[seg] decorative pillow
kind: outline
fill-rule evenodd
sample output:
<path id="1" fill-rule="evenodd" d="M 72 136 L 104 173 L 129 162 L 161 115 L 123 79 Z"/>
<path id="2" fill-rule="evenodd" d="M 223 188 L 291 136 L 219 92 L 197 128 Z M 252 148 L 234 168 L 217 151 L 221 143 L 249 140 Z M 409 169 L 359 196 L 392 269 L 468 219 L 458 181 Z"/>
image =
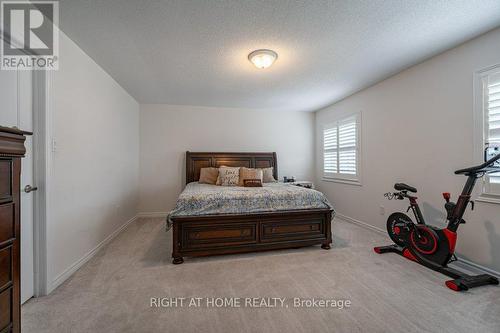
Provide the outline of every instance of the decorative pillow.
<path id="1" fill-rule="evenodd" d="M 245 179 L 244 182 L 243 186 L 246 187 L 262 187 L 262 181 L 259 179 Z"/>
<path id="2" fill-rule="evenodd" d="M 239 182 L 239 172 L 240 168 L 238 167 L 220 167 L 219 169 L 219 173 L 216 185 L 227 186 L 237 186 Z"/>
<path id="3" fill-rule="evenodd" d="M 219 186 L 221 185 L 221 180 L 220 175 L 219 173 L 216 181 L 216 185 Z M 223 166 L 219 166 L 218 170 L 220 170 L 220 168 L 227 168 L 227 166 L 221 165 Z"/>
<path id="4" fill-rule="evenodd" d="M 238 186 L 244 186 L 244 180 L 260 180 L 262 183 L 263 177 L 263 173 L 262 169 L 255 169 L 251 168 L 241 167 L 239 173 L 239 182 Z"/>
<path id="5" fill-rule="evenodd" d="M 267 167 L 269 168 L 264 168 L 260 169 L 263 171 L 263 182 L 265 183 L 269 183 L 276 182 L 276 180 L 273 175 L 273 167 Z"/>
<path id="6" fill-rule="evenodd" d="M 215 185 L 218 178 L 219 170 L 218 168 L 210 167 L 206 168 L 201 168 L 200 171 L 199 183 Z"/>

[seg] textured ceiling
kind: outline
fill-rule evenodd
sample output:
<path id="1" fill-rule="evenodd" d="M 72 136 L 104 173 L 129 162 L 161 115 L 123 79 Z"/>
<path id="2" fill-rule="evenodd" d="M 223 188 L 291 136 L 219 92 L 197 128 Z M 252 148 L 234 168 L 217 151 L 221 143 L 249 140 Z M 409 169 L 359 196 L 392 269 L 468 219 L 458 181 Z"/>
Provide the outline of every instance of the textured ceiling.
<path id="1" fill-rule="evenodd" d="M 500 0 L 488 0 L 345 0 L 341 1 L 229 0 L 65 0 L 60 2 L 60 19 L 62 30 L 83 49 L 141 103 L 155 103 L 274 110 L 297 110 L 312 111 L 336 101 L 414 64 L 500 25 Z M 274 49 L 280 56 L 273 66 L 266 70 L 257 70 L 247 59 L 248 52 L 261 48 Z"/>

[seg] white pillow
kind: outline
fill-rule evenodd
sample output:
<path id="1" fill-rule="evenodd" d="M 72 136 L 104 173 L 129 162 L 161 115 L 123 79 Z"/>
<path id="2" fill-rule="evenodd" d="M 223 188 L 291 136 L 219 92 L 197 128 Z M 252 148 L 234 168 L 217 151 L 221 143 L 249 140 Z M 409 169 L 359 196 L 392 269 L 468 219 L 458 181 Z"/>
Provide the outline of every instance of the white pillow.
<path id="1" fill-rule="evenodd" d="M 260 169 L 263 171 L 263 183 L 268 183 L 277 182 L 275 178 L 274 180 L 273 167 L 267 167 L 269 168 L 264 168 Z"/>
<path id="2" fill-rule="evenodd" d="M 239 182 L 239 172 L 240 168 L 238 167 L 225 167 L 223 166 L 219 168 L 219 174 L 217 180 L 216 185 L 225 186 L 237 186 Z"/>

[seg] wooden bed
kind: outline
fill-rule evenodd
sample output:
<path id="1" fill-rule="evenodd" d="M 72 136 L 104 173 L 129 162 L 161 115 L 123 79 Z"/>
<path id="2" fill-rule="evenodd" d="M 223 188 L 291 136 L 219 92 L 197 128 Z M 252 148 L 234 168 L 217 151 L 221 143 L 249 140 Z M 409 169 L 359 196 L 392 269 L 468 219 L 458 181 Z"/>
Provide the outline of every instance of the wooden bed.
<path id="1" fill-rule="evenodd" d="M 259 251 L 276 249 L 295 248 L 320 244 L 323 249 L 329 249 L 332 241 L 331 230 L 332 209 L 289 210 L 285 211 L 247 214 L 232 214 L 197 216 L 181 216 L 172 218 L 173 226 L 173 248 L 172 255 L 174 264 L 182 264 L 184 256 L 202 256 Z M 276 153 L 224 153 L 206 152 L 200 153 L 186 152 L 186 184 L 194 181 L 198 181 L 201 168 L 208 167 L 233 166 L 256 168 L 274 167 L 274 177 L 278 180 Z"/>

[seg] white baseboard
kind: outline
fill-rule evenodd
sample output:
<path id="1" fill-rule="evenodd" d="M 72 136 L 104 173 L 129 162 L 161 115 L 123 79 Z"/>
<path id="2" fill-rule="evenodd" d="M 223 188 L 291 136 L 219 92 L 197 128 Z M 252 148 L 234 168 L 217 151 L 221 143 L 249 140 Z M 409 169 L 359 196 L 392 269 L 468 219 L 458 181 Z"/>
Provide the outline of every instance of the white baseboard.
<path id="1" fill-rule="evenodd" d="M 494 270 L 489 268 L 473 262 L 462 257 L 457 255 L 458 261 L 454 262 L 455 263 L 450 264 L 462 269 L 470 271 L 473 274 L 488 274 L 498 277 L 496 278 L 500 278 L 500 272 L 498 272 Z"/>
<path id="2" fill-rule="evenodd" d="M 335 216 L 347 222 L 349 222 L 358 225 L 376 232 L 380 234 L 386 235 L 387 233 L 386 231 L 378 227 L 374 226 L 362 221 L 358 220 L 355 219 L 339 213 L 337 212 Z"/>
<path id="3" fill-rule="evenodd" d="M 492 269 L 473 262 L 462 257 L 457 255 L 458 260 L 451 265 L 464 269 L 474 274 L 490 274 L 500 278 L 500 273 Z M 346 222 L 358 225 L 366 229 L 385 235 L 387 234 L 387 231 L 375 226 L 371 225 L 367 223 L 344 215 L 337 212 L 335 216 Z"/>
<path id="4" fill-rule="evenodd" d="M 166 218 L 168 214 L 168 212 L 141 212 L 137 214 L 138 219 L 139 218 Z"/>
<path id="5" fill-rule="evenodd" d="M 97 252 L 110 242 L 125 229 L 131 224 L 137 220 L 138 216 L 137 215 L 132 218 L 126 222 L 112 233 L 96 246 L 77 261 L 69 267 L 62 273 L 56 277 L 48 287 L 47 294 L 49 294 L 65 281 L 93 257 L 95 256 Z"/>

